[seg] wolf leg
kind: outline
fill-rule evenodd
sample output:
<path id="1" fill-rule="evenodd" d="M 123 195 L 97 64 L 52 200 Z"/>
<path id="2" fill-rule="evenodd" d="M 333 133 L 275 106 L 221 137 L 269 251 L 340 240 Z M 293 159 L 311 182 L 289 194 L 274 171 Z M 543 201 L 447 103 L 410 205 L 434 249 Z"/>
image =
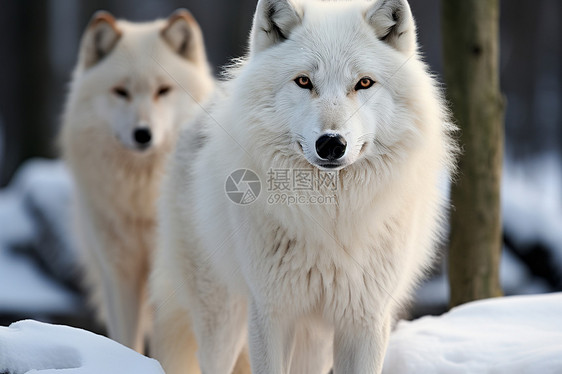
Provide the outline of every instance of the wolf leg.
<path id="1" fill-rule="evenodd" d="M 202 374 L 232 374 L 237 359 L 242 351 L 246 340 L 247 316 L 247 308 L 244 298 L 230 294 L 226 288 L 217 283 L 201 278 L 205 277 L 200 270 L 201 277 L 196 280 L 199 292 L 195 302 L 189 307 L 193 317 L 193 328 L 199 344 L 198 357 Z M 236 367 L 236 373 L 249 373 L 244 355 L 242 355 Z"/>
<path id="2" fill-rule="evenodd" d="M 175 299 L 172 297 L 154 305 L 154 327 L 150 342 L 150 347 L 151 355 L 159 361 L 167 374 L 200 374 L 201 372 L 197 355 L 197 342 L 191 326 L 191 319 L 188 311 L 177 304 Z M 251 374 L 247 350 L 243 348 L 232 374 Z"/>
<path id="3" fill-rule="evenodd" d="M 105 303 L 107 310 L 107 322 L 108 334 L 110 338 L 141 353 L 144 351 L 143 338 L 139 324 L 141 317 L 141 303 L 143 291 L 133 285 L 118 281 L 113 282 L 107 278 L 104 282 L 104 293 L 106 301 Z"/>
<path id="4" fill-rule="evenodd" d="M 384 357 L 388 342 L 391 323 L 390 317 L 378 323 L 373 322 L 369 328 L 365 328 L 354 326 L 340 327 L 336 329 L 334 341 L 334 374 L 366 374 L 381 373 Z"/>
<path id="5" fill-rule="evenodd" d="M 332 366 L 332 347 L 333 333 L 323 326 L 318 326 L 314 324 L 307 323 L 299 325 L 298 331 L 296 332 L 294 353 L 291 363 L 290 374 L 327 374 Z"/>
<path id="6" fill-rule="evenodd" d="M 147 316 L 143 314 L 148 310 L 143 305 L 146 301 L 147 287 L 146 271 L 134 271 L 135 274 L 129 274 L 108 262 L 103 272 L 102 287 L 107 322 L 108 334 L 110 338 L 141 353 L 144 353 L 144 340 L 145 328 Z M 142 266 L 133 269 L 143 269 Z"/>
<path id="7" fill-rule="evenodd" d="M 154 304 L 154 326 L 152 335 L 150 341 L 150 347 L 151 355 L 159 361 L 167 374 L 200 374 L 199 364 L 197 358 L 197 345 L 195 337 L 191 328 L 190 319 L 188 312 L 178 305 L 173 295 Z"/>
<path id="8" fill-rule="evenodd" d="M 295 326 L 292 320 L 281 315 L 283 311 L 278 311 L 275 316 L 258 307 L 253 301 L 250 308 L 249 342 L 250 352 L 250 358 L 252 365 L 253 374 L 288 374 L 294 349 L 295 335 Z"/>

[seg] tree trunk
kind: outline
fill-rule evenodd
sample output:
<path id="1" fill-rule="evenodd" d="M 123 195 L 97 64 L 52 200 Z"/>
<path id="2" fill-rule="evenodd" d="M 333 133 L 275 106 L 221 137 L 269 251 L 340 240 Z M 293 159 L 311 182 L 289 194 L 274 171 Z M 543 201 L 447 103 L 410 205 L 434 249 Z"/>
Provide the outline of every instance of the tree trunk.
<path id="1" fill-rule="evenodd" d="M 499 0 L 444 0 L 442 6 L 445 80 L 455 119 L 461 131 L 460 140 L 462 150 L 457 177 L 451 191 L 452 202 L 450 250 L 449 255 L 450 307 L 474 300 L 502 295 L 499 280 L 499 265 L 501 253 L 501 232 L 500 189 L 503 149 L 503 101 L 499 86 Z"/>

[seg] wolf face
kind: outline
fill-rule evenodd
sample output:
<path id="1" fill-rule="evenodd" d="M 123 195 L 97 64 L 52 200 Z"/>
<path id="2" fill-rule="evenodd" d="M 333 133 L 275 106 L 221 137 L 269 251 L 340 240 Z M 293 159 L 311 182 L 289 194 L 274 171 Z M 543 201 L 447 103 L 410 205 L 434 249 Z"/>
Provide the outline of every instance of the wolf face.
<path id="1" fill-rule="evenodd" d="M 193 93 L 205 91 L 197 87 L 201 80 L 192 78 L 203 66 L 206 70 L 206 60 L 201 32 L 198 25 L 189 12 L 182 10 L 173 14 L 168 20 L 142 24 L 117 21 L 107 12 L 99 12 L 94 16 L 83 37 L 75 79 L 74 92 L 79 92 L 78 100 L 85 106 L 91 116 L 97 119 L 96 126 L 105 127 L 114 139 L 128 149 L 145 152 L 156 148 L 174 134 L 176 129 L 187 117 L 200 98 Z"/>
<path id="2" fill-rule="evenodd" d="M 373 3 L 355 2 L 328 2 L 310 1 L 299 4 L 287 0 L 279 1 L 259 1 L 254 21 L 248 71 L 258 75 L 244 80 L 252 82 L 252 88 L 262 93 L 271 91 L 271 96 L 261 99 L 268 101 L 264 105 L 271 108 L 272 119 L 267 127 L 274 138 L 279 139 L 278 148 L 286 148 L 287 143 L 311 164 L 321 169 L 342 169 L 364 159 L 376 158 L 385 153 L 397 142 L 416 130 L 408 102 L 416 89 L 404 83 L 420 81 L 407 76 L 425 71 L 419 62 L 408 60 L 416 54 L 416 30 L 408 3 L 402 0 L 380 0 Z M 259 89 L 254 85 L 266 86 L 269 90 Z"/>

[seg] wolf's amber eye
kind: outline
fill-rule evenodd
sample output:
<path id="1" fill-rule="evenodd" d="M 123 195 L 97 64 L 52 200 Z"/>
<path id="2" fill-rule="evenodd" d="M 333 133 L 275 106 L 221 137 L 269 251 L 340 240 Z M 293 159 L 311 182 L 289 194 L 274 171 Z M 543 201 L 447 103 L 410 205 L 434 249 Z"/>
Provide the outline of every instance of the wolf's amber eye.
<path id="1" fill-rule="evenodd" d="M 294 80 L 297 85 L 302 88 L 311 90 L 313 87 L 311 82 L 309 78 L 305 76 L 299 76 Z"/>
<path id="2" fill-rule="evenodd" d="M 129 99 L 130 97 L 129 93 L 125 88 L 121 87 L 116 87 L 113 89 L 113 93 L 120 97 L 125 99 Z"/>
<path id="3" fill-rule="evenodd" d="M 357 83 L 355 87 L 355 90 L 367 89 L 369 88 L 375 83 L 371 78 L 367 77 L 363 77 Z"/>
<path id="4" fill-rule="evenodd" d="M 158 92 L 157 90 L 156 96 L 159 97 L 167 95 L 170 92 L 171 88 L 170 86 L 165 85 L 160 87 L 159 86 Z"/>

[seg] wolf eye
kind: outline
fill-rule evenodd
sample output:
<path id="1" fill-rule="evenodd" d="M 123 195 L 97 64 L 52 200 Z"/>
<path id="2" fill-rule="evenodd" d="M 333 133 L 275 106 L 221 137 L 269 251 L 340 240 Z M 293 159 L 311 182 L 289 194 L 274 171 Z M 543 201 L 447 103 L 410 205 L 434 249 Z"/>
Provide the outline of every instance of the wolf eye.
<path id="1" fill-rule="evenodd" d="M 116 87 L 113 89 L 113 93 L 120 97 L 125 99 L 129 99 L 130 97 L 129 93 L 125 88 L 121 87 Z"/>
<path id="2" fill-rule="evenodd" d="M 159 86 L 158 92 L 157 90 L 156 96 L 159 97 L 167 95 L 170 92 L 171 88 L 170 86 L 165 85 L 160 87 Z"/>
<path id="3" fill-rule="evenodd" d="M 357 91 L 358 90 L 371 88 L 370 87 L 375 83 L 371 78 L 367 77 L 362 77 L 357 83 L 354 89 Z"/>
<path id="4" fill-rule="evenodd" d="M 299 76 L 294 80 L 295 82 L 300 88 L 312 90 L 313 86 L 309 78 L 305 76 Z"/>

